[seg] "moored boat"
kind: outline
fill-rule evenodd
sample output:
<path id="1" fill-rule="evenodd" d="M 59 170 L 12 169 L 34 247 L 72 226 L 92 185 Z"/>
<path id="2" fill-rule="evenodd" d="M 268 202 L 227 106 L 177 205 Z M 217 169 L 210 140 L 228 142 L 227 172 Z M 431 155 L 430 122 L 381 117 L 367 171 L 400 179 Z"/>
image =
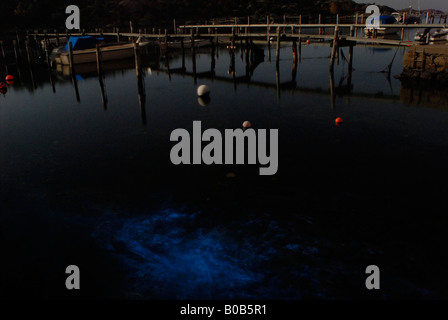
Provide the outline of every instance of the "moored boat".
<path id="1" fill-rule="evenodd" d="M 397 18 L 391 15 L 381 15 L 379 16 L 380 26 L 378 27 L 370 26 L 364 27 L 364 31 L 367 36 L 372 36 L 376 32 L 377 35 L 389 35 L 396 34 L 399 30 L 400 29 L 394 27 L 384 26 L 385 25 L 390 25 L 397 24 Z"/>
<path id="2" fill-rule="evenodd" d="M 437 28 L 433 31 L 431 31 L 431 28 L 427 28 L 422 32 L 417 32 L 413 40 L 421 42 L 426 42 L 429 36 L 429 42 L 441 42 L 448 41 L 448 28 Z"/>
<path id="3" fill-rule="evenodd" d="M 70 65 L 69 48 L 69 43 L 72 43 L 73 63 L 78 64 L 96 62 L 97 59 L 96 54 L 96 45 L 100 44 L 101 55 L 102 61 L 107 61 L 125 59 L 134 56 L 134 43 L 105 44 L 103 38 L 97 38 L 89 36 L 84 37 L 70 37 L 66 45 L 53 50 L 52 55 L 52 59 L 56 64 Z M 139 41 L 138 43 L 139 47 L 144 47 L 150 43 L 146 41 Z"/>

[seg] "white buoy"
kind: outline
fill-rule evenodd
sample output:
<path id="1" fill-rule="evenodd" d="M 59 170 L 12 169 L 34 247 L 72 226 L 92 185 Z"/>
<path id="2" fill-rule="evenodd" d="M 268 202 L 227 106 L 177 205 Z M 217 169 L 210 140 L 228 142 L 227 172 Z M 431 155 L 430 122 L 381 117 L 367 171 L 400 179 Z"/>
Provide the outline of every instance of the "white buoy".
<path id="1" fill-rule="evenodd" d="M 210 88 L 206 85 L 200 85 L 197 90 L 197 94 L 200 98 L 201 97 L 209 95 L 210 91 Z"/>

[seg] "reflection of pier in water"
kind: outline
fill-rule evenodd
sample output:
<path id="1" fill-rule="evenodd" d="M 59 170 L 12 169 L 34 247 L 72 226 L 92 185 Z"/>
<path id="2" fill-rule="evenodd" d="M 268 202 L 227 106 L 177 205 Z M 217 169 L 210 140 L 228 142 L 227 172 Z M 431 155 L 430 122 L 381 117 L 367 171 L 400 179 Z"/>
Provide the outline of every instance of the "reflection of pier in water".
<path id="1" fill-rule="evenodd" d="M 240 76 L 236 76 L 235 69 L 235 62 L 236 50 L 232 50 L 233 46 L 229 47 L 229 66 L 227 75 L 218 75 L 215 71 L 215 56 L 218 51 L 212 48 L 209 52 L 211 59 L 210 69 L 202 72 L 197 72 L 195 63 L 190 71 L 185 66 L 185 57 L 182 53 L 182 66 L 179 68 L 169 68 L 170 55 L 166 56 L 165 68 L 158 69 L 158 71 L 168 74 L 168 77 L 171 81 L 171 75 L 178 75 L 191 77 L 196 85 L 198 79 L 207 79 L 213 81 L 218 81 L 232 83 L 235 91 L 236 91 L 239 85 L 259 87 L 276 90 L 279 99 L 282 92 L 301 93 L 309 94 L 330 95 L 332 109 L 335 107 L 336 97 L 351 97 L 370 98 L 380 100 L 399 100 L 399 95 L 382 93 L 371 93 L 353 92 L 352 79 L 353 66 L 352 63 L 353 51 L 351 46 L 349 49 L 348 70 L 348 74 L 338 82 L 335 82 L 333 69 L 329 69 L 329 89 L 303 87 L 297 86 L 297 76 L 300 75 L 299 66 L 301 62 L 300 53 L 296 43 L 292 42 L 292 48 L 293 58 L 289 80 L 281 81 L 281 75 L 279 62 L 275 64 L 275 77 L 273 82 L 266 81 L 254 80 L 253 77 L 257 67 L 265 61 L 265 56 L 254 52 L 256 47 L 249 43 L 240 47 L 242 60 L 245 64 L 245 73 Z M 268 55 L 270 49 L 268 47 Z M 191 59 L 195 59 L 192 55 Z"/>

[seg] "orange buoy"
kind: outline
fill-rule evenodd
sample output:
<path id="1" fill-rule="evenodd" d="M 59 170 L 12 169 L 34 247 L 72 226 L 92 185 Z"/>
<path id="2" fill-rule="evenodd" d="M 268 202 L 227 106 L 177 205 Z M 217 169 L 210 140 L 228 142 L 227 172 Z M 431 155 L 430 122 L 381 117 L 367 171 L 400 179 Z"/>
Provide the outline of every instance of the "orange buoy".
<path id="1" fill-rule="evenodd" d="M 244 121 L 242 125 L 244 129 L 245 128 L 246 129 L 251 127 L 251 125 L 250 121 Z"/>
<path id="2" fill-rule="evenodd" d="M 339 117 L 338 116 L 335 120 L 335 124 L 338 126 L 339 126 L 343 123 L 343 119 Z"/>

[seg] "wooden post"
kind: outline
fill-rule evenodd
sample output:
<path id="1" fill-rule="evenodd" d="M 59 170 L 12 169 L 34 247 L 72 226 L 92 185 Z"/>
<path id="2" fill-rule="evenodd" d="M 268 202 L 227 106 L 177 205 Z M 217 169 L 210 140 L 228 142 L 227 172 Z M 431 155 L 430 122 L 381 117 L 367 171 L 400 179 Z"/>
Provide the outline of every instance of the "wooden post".
<path id="1" fill-rule="evenodd" d="M 334 31 L 334 35 L 332 49 L 330 61 L 330 71 L 333 71 L 334 69 L 334 61 L 338 48 L 338 38 L 339 30 L 338 26 L 336 26 Z"/>
<path id="2" fill-rule="evenodd" d="M 132 35 L 133 31 L 133 25 L 132 21 L 133 20 L 129 21 L 130 28 L 130 32 Z"/>
<path id="3" fill-rule="evenodd" d="M 319 30 L 318 34 L 321 35 L 322 35 L 322 27 L 321 29 L 322 16 L 320 13 L 318 17 Z"/>
<path id="4" fill-rule="evenodd" d="M 182 59 L 182 70 L 184 73 L 185 69 L 185 52 L 184 37 L 182 37 L 180 41 L 181 41 L 181 45 Z"/>
<path id="5" fill-rule="evenodd" d="M 56 39 L 56 46 L 59 47 L 60 45 L 59 36 L 59 32 L 58 34 L 57 30 L 54 30 Z"/>
<path id="6" fill-rule="evenodd" d="M 191 51 L 194 52 L 195 50 L 195 38 L 194 29 L 191 29 L 190 44 L 191 42 Z"/>
<path id="7" fill-rule="evenodd" d="M 48 66 L 52 65 L 50 63 L 50 55 L 48 45 L 48 41 L 49 40 L 45 39 L 44 45 L 45 51 L 45 55 L 47 64 Z"/>
<path id="8" fill-rule="evenodd" d="M 267 19 L 267 28 L 266 26 L 267 32 L 267 43 L 269 47 L 270 44 L 270 25 L 269 27 L 270 23 L 270 18 L 268 14 Z"/>
<path id="9" fill-rule="evenodd" d="M 99 44 L 96 44 L 96 51 L 97 69 L 97 73 L 100 78 L 102 77 L 102 63 L 101 50 Z"/>
<path id="10" fill-rule="evenodd" d="M 299 25 L 301 26 L 302 24 L 302 16 L 300 13 L 299 18 Z M 303 33 L 302 32 L 302 28 L 300 27 L 299 28 L 299 34 Z"/>
<path id="11" fill-rule="evenodd" d="M 194 80 L 194 84 L 197 84 L 196 65 L 196 57 L 195 42 L 194 44 L 195 40 L 194 30 L 192 28 L 191 31 L 191 41 L 192 59 L 192 63 Z"/>
<path id="12" fill-rule="evenodd" d="M 301 37 L 299 37 L 298 40 L 298 60 L 300 63 L 301 59 L 301 55 L 302 45 Z"/>
<path id="13" fill-rule="evenodd" d="M 140 65 L 140 58 L 139 47 L 137 43 L 133 43 L 134 51 L 135 66 L 136 76 L 139 78 L 141 76 L 140 71 L 141 70 Z"/>
<path id="14" fill-rule="evenodd" d="M 174 32 L 172 33 L 177 34 L 178 33 L 177 30 L 176 19 L 173 19 L 173 26 Z"/>
<path id="15" fill-rule="evenodd" d="M 359 13 L 356 13 L 355 23 L 357 26 L 358 23 Z"/>
<path id="16" fill-rule="evenodd" d="M 429 10 L 426 15 L 426 24 L 429 24 Z"/>
<path id="17" fill-rule="evenodd" d="M 339 12 L 336 16 L 336 24 L 339 24 Z"/>
<path id="18" fill-rule="evenodd" d="M 69 48 L 69 64 L 72 76 L 75 74 L 74 61 L 73 55 L 72 42 L 68 42 Z"/>
<path id="19" fill-rule="evenodd" d="M 352 24 L 350 27 L 350 36 L 353 37 L 354 35 L 354 27 Z"/>
<path id="20" fill-rule="evenodd" d="M 276 54 L 276 65 L 280 64 L 279 63 L 280 55 L 280 44 L 281 42 L 280 27 L 277 27 L 277 37 Z"/>
<path id="21" fill-rule="evenodd" d="M 68 42 L 69 48 L 69 62 L 72 80 L 75 90 L 76 97 L 78 102 L 80 101 L 80 98 L 77 83 L 75 71 L 73 54 L 72 43 L 73 42 Z"/>
<path id="22" fill-rule="evenodd" d="M 119 27 L 118 29 L 117 27 L 116 32 L 116 38 L 118 44 L 120 41 Z"/>

